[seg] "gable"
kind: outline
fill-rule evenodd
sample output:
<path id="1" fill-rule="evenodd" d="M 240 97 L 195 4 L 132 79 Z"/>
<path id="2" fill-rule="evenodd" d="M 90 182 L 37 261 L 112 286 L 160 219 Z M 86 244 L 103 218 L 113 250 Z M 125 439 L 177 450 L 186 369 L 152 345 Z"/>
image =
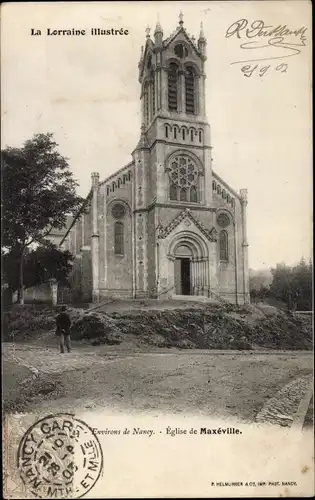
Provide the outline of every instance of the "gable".
<path id="1" fill-rule="evenodd" d="M 165 49 L 169 47 L 172 43 L 176 41 L 179 42 L 186 42 L 193 50 L 200 58 L 201 54 L 197 46 L 191 39 L 184 28 L 180 27 L 167 39 L 163 42 L 163 46 Z"/>
<path id="2" fill-rule="evenodd" d="M 183 222 L 187 227 L 193 225 L 210 241 L 217 241 L 217 232 L 214 227 L 209 231 L 196 217 L 192 215 L 190 209 L 185 209 L 166 226 L 163 227 L 161 224 L 157 227 L 157 236 L 159 239 L 163 239 L 167 237 L 176 228 Z"/>

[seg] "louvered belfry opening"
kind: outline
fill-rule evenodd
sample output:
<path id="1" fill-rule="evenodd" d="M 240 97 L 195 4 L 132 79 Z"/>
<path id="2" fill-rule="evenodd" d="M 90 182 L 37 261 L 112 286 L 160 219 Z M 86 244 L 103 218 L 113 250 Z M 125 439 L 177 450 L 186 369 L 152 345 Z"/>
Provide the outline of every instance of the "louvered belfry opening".
<path id="1" fill-rule="evenodd" d="M 145 123 L 148 124 L 149 122 L 149 102 L 148 87 L 148 83 L 146 82 L 144 86 L 144 111 Z"/>
<path id="2" fill-rule="evenodd" d="M 195 96 L 194 73 L 192 68 L 188 67 L 186 70 L 185 75 L 185 91 L 186 109 L 186 113 L 189 114 L 194 114 L 195 112 Z"/>
<path id="3" fill-rule="evenodd" d="M 156 111 L 156 107 L 155 92 L 155 77 L 153 71 L 151 75 L 152 89 L 152 115 L 154 115 Z"/>
<path id="4" fill-rule="evenodd" d="M 177 111 L 178 97 L 177 78 L 178 80 L 178 68 L 176 64 L 175 63 L 171 63 L 169 67 L 168 76 L 168 107 L 170 111 Z"/>

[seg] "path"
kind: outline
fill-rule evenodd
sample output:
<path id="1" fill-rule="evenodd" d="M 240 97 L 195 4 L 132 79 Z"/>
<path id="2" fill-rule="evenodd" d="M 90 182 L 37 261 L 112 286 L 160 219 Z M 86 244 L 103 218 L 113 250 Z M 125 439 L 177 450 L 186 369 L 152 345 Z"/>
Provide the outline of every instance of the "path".
<path id="1" fill-rule="evenodd" d="M 108 408 L 122 412 L 148 412 L 157 414 L 162 411 L 180 414 L 197 414 L 237 420 L 244 422 L 267 422 L 290 426 L 302 398 L 308 389 L 312 371 L 312 353 L 289 352 L 257 353 L 222 351 L 204 351 L 200 352 L 169 350 L 165 353 L 157 352 L 133 352 L 109 350 L 107 346 L 92 347 L 86 346 L 75 348 L 71 354 L 59 354 L 56 348 L 25 345 L 21 344 L 5 344 L 4 349 L 4 358 L 8 363 L 13 360 L 20 365 L 27 365 L 56 383 L 59 391 L 50 393 L 43 399 L 42 395 L 32 397 L 29 406 L 32 410 L 59 411 L 72 411 L 76 408 Z"/>

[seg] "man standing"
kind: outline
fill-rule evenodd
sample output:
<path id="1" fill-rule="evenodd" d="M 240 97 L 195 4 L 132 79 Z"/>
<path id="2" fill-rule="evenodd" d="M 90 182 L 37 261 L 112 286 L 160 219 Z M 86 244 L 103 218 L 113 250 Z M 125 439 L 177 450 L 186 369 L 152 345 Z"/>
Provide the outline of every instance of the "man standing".
<path id="1" fill-rule="evenodd" d="M 71 322 L 69 314 L 66 311 L 66 306 L 61 306 L 61 312 L 57 315 L 56 320 L 56 335 L 60 337 L 60 352 L 63 353 L 65 352 L 64 348 L 66 345 L 67 352 L 71 352 L 70 339 L 70 330 Z"/>

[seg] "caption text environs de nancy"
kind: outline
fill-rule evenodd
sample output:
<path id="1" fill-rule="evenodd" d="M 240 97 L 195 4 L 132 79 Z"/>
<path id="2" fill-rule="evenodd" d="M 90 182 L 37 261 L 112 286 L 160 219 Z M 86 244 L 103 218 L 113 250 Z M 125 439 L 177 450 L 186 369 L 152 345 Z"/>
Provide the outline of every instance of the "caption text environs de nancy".
<path id="1" fill-rule="evenodd" d="M 90 35 L 94 36 L 109 35 L 128 35 L 130 30 L 123 28 L 113 28 L 105 29 L 97 28 L 93 27 L 88 30 L 84 29 L 73 29 L 75 28 L 67 29 L 56 29 L 46 28 L 45 30 L 33 28 L 31 29 L 30 34 L 33 36 L 41 36 L 42 34 L 48 36 L 83 36 Z"/>

